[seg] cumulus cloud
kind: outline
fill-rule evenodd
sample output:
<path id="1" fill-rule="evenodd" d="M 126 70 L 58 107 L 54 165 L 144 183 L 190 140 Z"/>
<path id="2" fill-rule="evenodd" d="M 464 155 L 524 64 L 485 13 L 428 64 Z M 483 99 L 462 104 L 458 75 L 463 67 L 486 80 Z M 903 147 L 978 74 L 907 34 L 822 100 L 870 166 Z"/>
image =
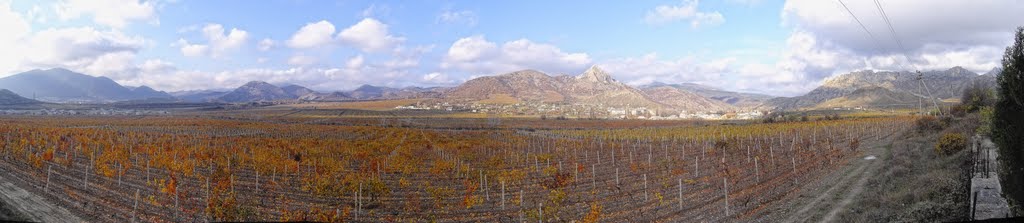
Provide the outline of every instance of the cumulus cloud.
<path id="1" fill-rule="evenodd" d="M 331 23 L 325 20 L 314 23 L 309 23 L 301 28 L 286 42 L 289 47 L 300 49 L 319 47 L 328 44 L 332 42 L 332 36 L 335 31 L 335 26 Z"/>
<path id="2" fill-rule="evenodd" d="M 698 9 L 699 0 L 683 0 L 680 5 L 661 5 L 657 6 L 652 10 L 648 11 L 645 17 L 645 21 L 650 24 L 663 24 L 681 21 L 689 22 L 692 28 L 698 28 L 701 26 L 715 26 L 725 22 L 723 15 L 717 11 L 708 12 L 700 11 Z"/>
<path id="3" fill-rule="evenodd" d="M 895 31 L 895 38 L 873 1 L 852 1 L 844 2 L 874 37 L 874 40 L 861 28 L 838 2 L 805 0 L 786 1 L 782 13 L 783 23 L 795 30 L 794 35 L 798 32 L 807 32 L 818 40 L 832 43 L 831 51 L 849 51 L 854 57 L 867 58 L 868 66 L 890 69 L 935 68 L 961 66 L 979 72 L 993 68 L 992 59 L 998 60 L 1002 48 L 1008 45 L 1015 27 L 1024 23 L 1024 17 L 1019 16 L 1019 12 L 1024 11 L 1024 5 L 1012 0 L 993 0 L 969 2 L 912 0 L 904 1 L 886 1 L 880 2 Z M 900 57 L 894 67 L 872 62 L 895 60 L 887 57 Z M 896 39 L 902 41 L 903 48 L 898 47 Z"/>
<path id="4" fill-rule="evenodd" d="M 239 48 L 244 45 L 248 38 L 248 32 L 233 27 L 229 32 L 225 33 L 224 27 L 219 24 L 207 24 L 201 31 L 208 44 L 203 44 L 191 43 L 184 39 L 179 39 L 175 45 L 179 46 L 183 55 L 191 57 L 204 56 L 209 56 L 213 58 L 222 58 L 228 53 Z"/>
<path id="5" fill-rule="evenodd" d="M 527 39 L 520 39 L 503 43 L 499 49 L 497 44 L 486 40 L 482 34 L 459 39 L 451 45 L 440 67 L 446 69 L 457 70 L 474 74 L 495 74 L 525 69 L 536 69 L 548 72 L 564 73 L 577 72 L 590 64 L 591 60 L 587 53 L 567 53 L 553 45 L 533 42 Z"/>
<path id="6" fill-rule="evenodd" d="M 683 83 L 687 82 L 702 83 L 708 83 L 716 80 L 720 80 L 724 73 L 729 71 L 730 66 L 735 63 L 736 59 L 731 57 L 716 59 L 709 61 L 700 58 L 692 57 L 686 57 L 678 59 L 662 59 L 655 53 L 650 53 L 640 57 L 630 57 L 618 58 L 605 61 L 599 62 L 600 66 L 618 79 L 623 80 L 630 84 L 637 85 L 648 84 L 656 81 L 670 83 Z"/>
<path id="7" fill-rule="evenodd" d="M 261 51 L 267 51 L 274 47 L 276 43 L 272 40 L 268 38 L 264 38 L 258 43 L 257 48 L 258 49 Z"/>
<path id="8" fill-rule="evenodd" d="M 91 15 L 95 23 L 119 29 L 134 21 L 148 21 L 157 22 L 156 18 L 155 5 L 153 1 L 123 0 L 64 0 L 56 3 L 54 7 L 59 18 L 63 20 L 78 18 L 87 15 Z"/>
<path id="9" fill-rule="evenodd" d="M 442 13 L 438 15 L 436 19 L 437 23 L 446 24 L 463 24 L 471 27 L 476 25 L 478 18 L 475 12 L 467 10 L 457 11 L 447 10 L 446 8 Z"/>
<path id="10" fill-rule="evenodd" d="M 406 39 L 402 37 L 395 37 L 389 33 L 387 25 L 373 18 L 365 18 L 359 22 L 341 31 L 337 36 L 341 41 L 365 52 L 376 52 L 391 49 L 401 43 Z"/>
<path id="11" fill-rule="evenodd" d="M 24 46 L 20 43 L 24 37 L 29 35 L 31 30 L 28 22 L 24 19 L 20 13 L 12 11 L 10 7 L 10 2 L 4 1 L 0 1 L 0 30 L 4 30 L 4 34 L 0 36 L 0 49 L 5 49 L 0 51 L 0 75 L 6 75 L 10 72 L 18 68 L 20 63 Z"/>
<path id="12" fill-rule="evenodd" d="M 71 69 L 81 70 L 99 75 L 106 75 L 119 77 L 124 76 L 123 71 L 134 66 L 135 54 L 145 45 L 145 39 L 133 36 L 128 36 L 118 31 L 101 31 L 86 27 L 79 28 L 47 29 L 33 34 L 22 43 L 24 48 L 32 50 L 21 51 L 19 67 L 24 69 L 37 68 L 63 67 Z"/>
<path id="13" fill-rule="evenodd" d="M 313 64 L 317 62 L 317 60 L 315 57 L 303 55 L 301 54 L 296 54 L 298 55 L 294 55 L 288 59 L 287 63 L 290 65 L 299 66 L 305 66 Z"/>

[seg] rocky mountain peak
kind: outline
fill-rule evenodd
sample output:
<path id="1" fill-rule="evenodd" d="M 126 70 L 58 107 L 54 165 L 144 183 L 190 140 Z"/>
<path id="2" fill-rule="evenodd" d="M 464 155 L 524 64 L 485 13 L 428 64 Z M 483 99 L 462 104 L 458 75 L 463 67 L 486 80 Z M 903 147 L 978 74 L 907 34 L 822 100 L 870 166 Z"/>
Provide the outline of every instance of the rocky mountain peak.
<path id="1" fill-rule="evenodd" d="M 581 80 L 590 82 L 609 83 L 616 81 L 606 72 L 596 65 L 592 65 L 588 70 L 576 77 L 577 80 Z"/>

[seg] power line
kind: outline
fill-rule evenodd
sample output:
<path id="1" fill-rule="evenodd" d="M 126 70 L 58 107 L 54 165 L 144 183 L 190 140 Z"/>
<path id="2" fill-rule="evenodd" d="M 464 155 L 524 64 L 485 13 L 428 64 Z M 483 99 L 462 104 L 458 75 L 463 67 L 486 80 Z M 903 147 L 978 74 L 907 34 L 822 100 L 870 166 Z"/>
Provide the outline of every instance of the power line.
<path id="1" fill-rule="evenodd" d="M 939 115 L 942 115 L 942 112 L 938 105 L 937 100 L 931 93 L 927 85 L 923 80 L 923 76 L 917 66 L 910 61 L 909 55 L 909 51 L 907 51 L 898 37 L 894 28 L 891 22 L 880 3 L 878 0 L 873 0 L 882 17 L 886 23 L 891 33 L 891 35 L 904 55 L 910 65 L 914 67 L 918 74 L 917 79 L 928 95 L 929 99 L 932 100 L 933 104 Z"/>
<path id="2" fill-rule="evenodd" d="M 842 0 L 838 0 L 838 1 L 846 10 L 853 19 L 859 24 L 863 31 L 865 31 L 871 39 L 875 44 L 876 46 L 876 50 L 878 50 L 880 54 L 881 53 L 880 42 L 866 27 L 853 13 Z"/>

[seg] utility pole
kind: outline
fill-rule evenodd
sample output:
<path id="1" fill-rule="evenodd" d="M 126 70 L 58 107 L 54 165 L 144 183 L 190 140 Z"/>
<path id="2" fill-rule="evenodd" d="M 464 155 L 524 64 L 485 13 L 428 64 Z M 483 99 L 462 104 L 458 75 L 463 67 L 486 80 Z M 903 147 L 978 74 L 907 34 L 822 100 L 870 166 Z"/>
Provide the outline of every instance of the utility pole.
<path id="1" fill-rule="evenodd" d="M 923 75 L 918 69 L 917 71 L 916 70 L 917 74 L 918 74 L 917 79 L 919 82 L 924 88 L 929 97 L 932 101 L 934 106 L 937 111 L 939 116 L 941 116 L 942 112 L 937 103 L 937 101 L 931 93 L 927 85 L 923 80 Z"/>

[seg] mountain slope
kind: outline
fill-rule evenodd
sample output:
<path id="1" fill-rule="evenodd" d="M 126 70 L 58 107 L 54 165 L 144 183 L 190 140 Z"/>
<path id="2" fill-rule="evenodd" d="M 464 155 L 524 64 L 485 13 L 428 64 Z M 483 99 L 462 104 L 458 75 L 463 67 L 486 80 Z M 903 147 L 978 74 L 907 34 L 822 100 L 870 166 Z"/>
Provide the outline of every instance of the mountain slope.
<path id="1" fill-rule="evenodd" d="M 455 102 L 494 102 L 501 101 L 503 105 L 522 102 L 531 103 L 547 103 L 580 104 L 615 107 L 637 107 L 660 108 L 666 106 L 652 100 L 640 91 L 615 80 L 597 66 L 593 66 L 582 74 L 575 76 L 563 76 L 553 77 L 535 70 L 525 70 L 493 76 L 489 76 L 473 79 L 451 90 L 444 95 L 444 99 Z"/>
<path id="2" fill-rule="evenodd" d="M 656 101 L 687 112 L 709 112 L 732 111 L 737 109 L 735 107 L 724 102 L 707 98 L 703 96 L 694 93 L 670 86 L 660 86 L 656 87 L 643 88 L 643 92 Z"/>
<path id="3" fill-rule="evenodd" d="M 313 93 L 317 93 L 314 91 L 305 87 L 293 84 L 285 86 L 280 88 L 284 91 L 284 92 L 291 95 L 292 97 L 297 98 Z"/>
<path id="4" fill-rule="evenodd" d="M 561 77 L 565 84 L 565 93 L 577 103 L 592 104 L 598 104 L 607 106 L 622 107 L 641 107 L 658 108 L 665 107 L 665 104 L 658 103 L 639 90 L 614 79 L 607 73 L 595 65 L 590 68 L 581 74 L 571 78 Z"/>
<path id="5" fill-rule="evenodd" d="M 13 92 L 6 89 L 0 89 L 0 105 L 32 105 L 41 104 L 41 102 L 23 97 Z"/>
<path id="6" fill-rule="evenodd" d="M 562 91 L 564 84 L 545 74 L 534 70 L 525 70 L 494 76 L 481 77 L 470 80 L 452 90 L 444 95 L 445 99 L 458 102 L 469 102 L 488 99 L 495 95 L 507 95 L 522 101 L 533 102 L 566 102 L 567 96 Z"/>
<path id="7" fill-rule="evenodd" d="M 752 108 L 760 105 L 770 99 L 774 98 L 774 96 L 752 93 L 734 92 L 703 85 L 692 83 L 670 84 L 657 82 L 640 87 L 645 88 L 664 86 L 668 86 L 693 93 L 708 98 L 724 102 L 738 108 Z"/>
<path id="8" fill-rule="evenodd" d="M 305 101 L 323 101 L 328 102 L 347 101 L 351 101 L 355 99 L 351 97 L 342 92 L 320 93 L 315 92 L 313 93 L 307 94 L 298 98 L 299 99 Z"/>
<path id="9" fill-rule="evenodd" d="M 859 89 L 879 87 L 902 96 L 896 97 L 905 99 L 906 94 L 927 98 L 930 92 L 932 96 L 939 99 L 958 98 L 964 89 L 976 82 L 994 85 L 995 79 L 993 75 L 979 75 L 957 66 L 947 70 L 922 72 L 920 81 L 917 74 L 909 72 L 893 72 L 885 71 L 877 72 L 869 70 L 847 73 L 828 79 L 819 87 L 804 95 L 790 98 L 774 98 L 765 103 L 764 108 L 789 109 L 820 107 L 819 104 L 834 99 L 850 95 Z M 885 100 L 891 96 L 888 92 L 875 89 L 867 91 L 858 92 L 858 95 L 851 95 L 852 98 L 842 99 L 844 107 L 851 107 L 868 106 L 880 104 L 889 104 Z M 869 101 L 860 101 L 872 98 L 882 100 L 877 102 Z M 864 94 L 881 94 L 871 96 Z"/>
<path id="10" fill-rule="evenodd" d="M 912 107 L 917 105 L 925 98 L 904 92 L 897 92 L 881 87 L 874 86 L 868 87 L 860 88 L 852 92 L 841 97 L 830 99 L 816 105 L 816 108 L 854 107 L 881 107 L 885 108 L 892 107 Z"/>
<path id="11" fill-rule="evenodd" d="M 267 101 L 271 101 L 295 99 L 298 98 L 283 89 L 269 83 L 260 81 L 251 81 L 222 96 L 217 98 L 218 101 L 229 102 L 246 102 Z"/>
<path id="12" fill-rule="evenodd" d="M 143 86 L 133 89 L 122 86 L 107 77 L 95 77 L 60 68 L 45 70 L 33 70 L 13 75 L 8 77 L 0 78 L 0 88 L 7 89 L 19 95 L 31 95 L 40 100 L 54 102 L 107 102 L 154 98 L 171 98 L 172 96 L 164 92 L 154 90 L 148 87 Z"/>

